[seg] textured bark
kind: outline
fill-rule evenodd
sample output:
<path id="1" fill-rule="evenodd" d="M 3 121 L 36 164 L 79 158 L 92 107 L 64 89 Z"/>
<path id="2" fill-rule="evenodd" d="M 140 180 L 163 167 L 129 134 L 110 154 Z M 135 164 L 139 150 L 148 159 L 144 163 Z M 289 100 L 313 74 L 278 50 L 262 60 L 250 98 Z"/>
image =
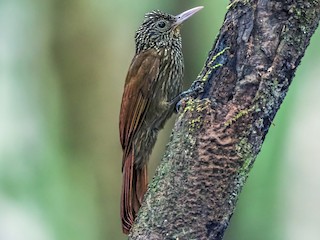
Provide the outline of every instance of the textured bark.
<path id="1" fill-rule="evenodd" d="M 222 239 L 234 210 L 239 195 L 254 161 L 260 150 L 271 123 L 283 100 L 296 70 L 320 19 L 320 1 L 281 1 L 255 0 L 253 1 L 235 1 L 230 5 L 218 37 L 197 80 L 205 80 L 205 92 L 195 99 L 189 98 L 184 100 L 169 143 L 164 157 L 151 184 L 129 239 Z"/>

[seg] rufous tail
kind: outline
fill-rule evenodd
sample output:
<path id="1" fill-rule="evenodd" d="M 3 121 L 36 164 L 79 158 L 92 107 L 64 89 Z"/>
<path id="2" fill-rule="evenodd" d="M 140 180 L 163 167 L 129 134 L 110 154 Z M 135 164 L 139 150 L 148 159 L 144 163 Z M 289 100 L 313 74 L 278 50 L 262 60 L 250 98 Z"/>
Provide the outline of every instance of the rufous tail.
<path id="1" fill-rule="evenodd" d="M 123 233 L 127 234 L 129 233 L 137 213 L 142 203 L 144 195 L 147 189 L 148 180 L 147 173 L 147 164 L 141 169 L 137 169 L 134 165 L 134 157 L 131 151 L 126 157 L 123 162 L 124 163 L 122 171 L 123 177 L 122 189 L 121 196 L 121 213 L 122 227 Z"/>

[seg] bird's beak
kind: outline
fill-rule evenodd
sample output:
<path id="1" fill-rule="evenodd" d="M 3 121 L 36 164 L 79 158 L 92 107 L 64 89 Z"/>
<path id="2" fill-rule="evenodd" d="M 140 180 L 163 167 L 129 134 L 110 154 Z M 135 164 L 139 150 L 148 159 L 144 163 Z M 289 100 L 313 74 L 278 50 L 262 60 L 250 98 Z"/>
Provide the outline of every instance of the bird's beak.
<path id="1" fill-rule="evenodd" d="M 200 6 L 193 8 L 186 11 L 176 16 L 175 15 L 176 21 L 173 25 L 175 27 L 176 27 L 182 24 L 183 22 L 202 9 L 203 9 L 203 6 Z"/>

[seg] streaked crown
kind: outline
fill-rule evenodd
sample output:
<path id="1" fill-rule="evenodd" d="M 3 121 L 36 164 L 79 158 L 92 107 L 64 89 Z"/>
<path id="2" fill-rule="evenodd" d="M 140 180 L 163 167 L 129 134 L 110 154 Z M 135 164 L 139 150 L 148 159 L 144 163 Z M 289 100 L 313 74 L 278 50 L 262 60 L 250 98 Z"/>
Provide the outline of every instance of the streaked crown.
<path id="1" fill-rule="evenodd" d="M 144 21 L 137 31 L 135 36 L 136 46 L 136 53 L 139 53 L 141 51 L 153 48 L 155 49 L 176 47 L 181 48 L 181 37 L 179 27 L 176 23 L 176 17 L 172 15 L 157 10 L 151 12 L 146 14 Z"/>

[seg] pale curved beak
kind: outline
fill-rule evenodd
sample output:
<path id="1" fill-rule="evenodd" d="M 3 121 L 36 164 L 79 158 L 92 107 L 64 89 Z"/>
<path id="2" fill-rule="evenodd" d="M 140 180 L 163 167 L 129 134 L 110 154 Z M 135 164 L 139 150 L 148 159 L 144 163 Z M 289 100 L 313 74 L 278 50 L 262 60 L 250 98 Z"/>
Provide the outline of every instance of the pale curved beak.
<path id="1" fill-rule="evenodd" d="M 196 13 L 202 9 L 203 9 L 203 6 L 200 6 L 193 8 L 186 11 L 176 16 L 175 15 L 176 21 L 173 25 L 175 26 L 179 26 L 180 25 L 189 18 Z"/>

